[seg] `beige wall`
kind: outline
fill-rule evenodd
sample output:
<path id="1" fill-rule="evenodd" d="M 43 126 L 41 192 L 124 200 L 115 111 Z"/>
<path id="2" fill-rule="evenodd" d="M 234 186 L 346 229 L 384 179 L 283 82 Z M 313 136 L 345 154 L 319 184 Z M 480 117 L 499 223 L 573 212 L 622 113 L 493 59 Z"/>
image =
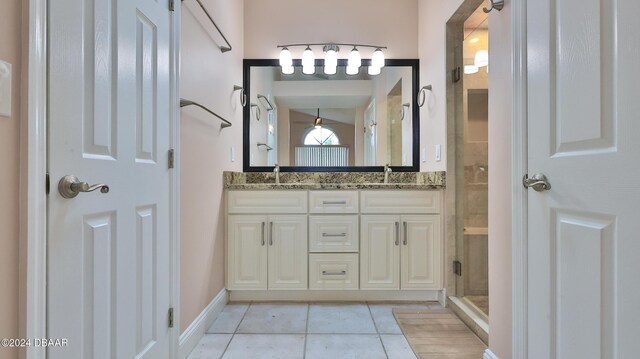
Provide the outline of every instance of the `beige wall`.
<path id="1" fill-rule="evenodd" d="M 19 254 L 19 186 L 20 120 L 21 60 L 21 10 L 22 0 L 3 0 L 0 15 L 0 59 L 12 63 L 12 116 L 8 118 L 0 115 L 0 166 L 2 174 L 0 178 L 0 288 L 0 338 L 19 338 L 18 326 Z M 17 350 L 0 348 L 0 359 L 17 358 Z"/>
<path id="2" fill-rule="evenodd" d="M 245 0 L 245 58 L 278 58 L 279 52 L 275 45 L 286 43 L 324 42 L 361 43 L 386 46 L 390 47 L 385 52 L 387 58 L 417 58 L 418 0 L 349 0 L 324 0 L 320 2 L 313 0 Z M 294 58 L 300 58 L 303 48 L 291 48 Z M 339 58 L 348 57 L 349 49 L 341 48 Z M 369 58 L 373 50 L 360 49 L 364 58 Z M 321 49 L 317 49 L 316 57 L 321 55 Z"/>
<path id="3" fill-rule="evenodd" d="M 450 72 L 446 68 L 446 23 L 464 1 L 460 0 L 441 1 L 437 0 L 419 0 L 419 47 L 420 69 L 420 87 L 431 84 L 434 90 L 427 93 L 425 105 L 420 109 L 421 129 L 420 141 L 421 145 L 421 171 L 446 171 L 447 105 L 446 90 L 447 78 Z M 441 161 L 437 162 L 435 158 L 435 148 L 436 144 L 441 144 Z M 426 148 L 427 156 L 427 162 L 422 162 L 422 148 Z"/>
<path id="4" fill-rule="evenodd" d="M 224 222 L 222 176 L 224 170 L 242 171 L 242 109 L 237 92 L 233 93 L 233 84 L 242 85 L 243 33 L 243 1 L 203 0 L 204 4 L 234 47 L 232 51 L 222 54 L 218 48 L 221 38 L 204 22 L 201 11 L 194 0 L 187 0 L 182 3 L 181 67 L 180 96 L 204 104 L 233 123 L 232 127 L 220 131 L 220 121 L 196 108 L 184 108 L 181 112 L 181 146 L 179 156 L 181 171 L 181 304 L 180 328 L 183 332 L 224 286 Z M 230 147 L 235 147 L 236 155 L 235 163 L 230 161 Z M 198 20 L 203 21 L 206 28 Z"/>

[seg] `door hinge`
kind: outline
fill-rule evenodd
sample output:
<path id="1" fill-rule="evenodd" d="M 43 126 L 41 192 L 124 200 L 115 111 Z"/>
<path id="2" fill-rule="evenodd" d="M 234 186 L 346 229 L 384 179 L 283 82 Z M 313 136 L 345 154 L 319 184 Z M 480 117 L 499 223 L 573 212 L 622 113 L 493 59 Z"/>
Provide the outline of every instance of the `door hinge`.
<path id="1" fill-rule="evenodd" d="M 168 167 L 169 169 L 173 169 L 175 166 L 175 162 L 174 149 L 170 149 L 168 152 Z"/>
<path id="2" fill-rule="evenodd" d="M 455 275 L 462 276 L 462 263 L 459 261 L 457 260 L 453 262 L 453 271 Z"/>
<path id="3" fill-rule="evenodd" d="M 175 11 L 175 0 L 169 0 L 169 11 Z"/>
<path id="4" fill-rule="evenodd" d="M 49 173 L 46 173 L 45 183 L 45 187 L 46 195 L 49 195 L 50 191 L 50 177 Z"/>
<path id="5" fill-rule="evenodd" d="M 456 67 L 452 72 L 452 79 L 453 83 L 456 83 L 460 81 L 461 79 L 461 69 L 460 67 Z"/>
<path id="6" fill-rule="evenodd" d="M 169 308 L 168 315 L 168 326 L 169 328 L 173 328 L 174 326 L 174 308 Z"/>

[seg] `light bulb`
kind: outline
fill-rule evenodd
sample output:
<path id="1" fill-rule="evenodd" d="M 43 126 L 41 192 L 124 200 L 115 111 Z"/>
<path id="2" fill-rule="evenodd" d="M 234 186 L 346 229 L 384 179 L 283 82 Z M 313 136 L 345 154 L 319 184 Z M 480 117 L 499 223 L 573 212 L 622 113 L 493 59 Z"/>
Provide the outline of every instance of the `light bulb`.
<path id="1" fill-rule="evenodd" d="M 307 47 L 303 53 L 302 58 L 302 64 L 303 68 L 306 67 L 313 67 L 315 64 L 315 60 L 313 52 L 310 48 L 311 47 Z"/>
<path id="2" fill-rule="evenodd" d="M 288 75 L 290 75 L 294 73 L 294 67 L 292 66 L 285 66 L 287 67 L 282 67 L 282 73 Z"/>
<path id="3" fill-rule="evenodd" d="M 359 52 L 355 46 L 354 46 L 353 50 L 350 53 L 348 57 L 348 67 L 357 68 L 361 67 L 361 56 Z"/>
<path id="4" fill-rule="evenodd" d="M 347 66 L 346 70 L 346 74 L 349 75 L 357 75 L 359 72 L 359 67 L 357 67 Z"/>
<path id="5" fill-rule="evenodd" d="M 484 50 L 480 50 L 475 54 L 474 65 L 479 68 L 483 67 L 488 65 L 489 60 L 489 56 L 488 51 Z"/>
<path id="6" fill-rule="evenodd" d="M 464 68 L 464 74 L 468 75 L 477 73 L 479 72 L 479 68 L 477 66 L 473 65 L 465 65 Z"/>
<path id="7" fill-rule="evenodd" d="M 385 66 L 385 57 L 381 49 L 377 48 L 379 49 L 376 49 L 372 56 L 371 65 L 380 69 L 381 68 Z"/>
<path id="8" fill-rule="evenodd" d="M 281 67 L 288 67 L 292 66 L 292 56 L 290 51 L 289 51 L 287 47 L 283 48 L 280 54 L 279 63 Z"/>
<path id="9" fill-rule="evenodd" d="M 368 74 L 373 76 L 375 75 L 379 75 L 381 73 L 381 69 L 378 67 L 373 65 L 368 67 Z"/>
<path id="10" fill-rule="evenodd" d="M 330 75 L 335 75 L 337 71 L 337 66 L 330 66 L 325 63 L 324 72 L 325 74 Z"/>
<path id="11" fill-rule="evenodd" d="M 315 66 L 303 66 L 303 68 L 302 72 L 305 74 L 310 75 L 315 73 Z"/>
<path id="12" fill-rule="evenodd" d="M 333 67 L 337 66 L 337 54 L 335 50 L 331 49 L 329 49 L 325 54 L 325 58 L 324 63 L 325 67 Z"/>

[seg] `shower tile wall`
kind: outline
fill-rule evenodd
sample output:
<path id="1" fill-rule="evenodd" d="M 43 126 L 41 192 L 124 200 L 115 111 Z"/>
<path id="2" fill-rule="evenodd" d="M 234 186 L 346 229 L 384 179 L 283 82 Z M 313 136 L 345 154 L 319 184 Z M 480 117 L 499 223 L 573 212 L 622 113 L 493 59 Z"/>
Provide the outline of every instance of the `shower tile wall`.
<path id="1" fill-rule="evenodd" d="M 464 213 L 464 227 L 484 228 L 488 227 L 488 144 L 486 143 L 473 142 L 465 144 L 465 188 Z"/>

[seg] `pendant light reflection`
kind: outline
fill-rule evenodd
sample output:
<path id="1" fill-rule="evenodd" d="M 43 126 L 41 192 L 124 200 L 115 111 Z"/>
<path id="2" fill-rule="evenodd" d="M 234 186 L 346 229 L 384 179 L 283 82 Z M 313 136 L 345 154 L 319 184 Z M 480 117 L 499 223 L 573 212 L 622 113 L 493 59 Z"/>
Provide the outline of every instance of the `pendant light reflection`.
<path id="1" fill-rule="evenodd" d="M 479 50 L 475 55 L 474 61 L 474 65 L 479 68 L 487 66 L 489 62 L 489 55 L 487 50 Z"/>
<path id="2" fill-rule="evenodd" d="M 286 75 L 290 75 L 294 73 L 294 67 L 292 66 L 283 66 L 282 69 L 282 73 Z"/>
<path id="3" fill-rule="evenodd" d="M 368 74 L 372 76 L 378 75 L 382 72 L 381 71 L 380 67 L 377 67 L 372 65 L 368 67 Z"/>
<path id="4" fill-rule="evenodd" d="M 477 66 L 473 65 L 465 65 L 464 68 L 464 74 L 467 75 L 474 74 L 479 72 L 479 68 Z"/>
<path id="5" fill-rule="evenodd" d="M 314 126 L 316 129 L 320 129 L 322 126 L 322 119 L 319 114 L 319 107 L 317 111 L 317 116 L 314 122 Z"/>
<path id="6" fill-rule="evenodd" d="M 358 75 L 359 73 L 359 67 L 355 67 L 347 66 L 346 70 L 346 74 L 349 75 Z"/>

